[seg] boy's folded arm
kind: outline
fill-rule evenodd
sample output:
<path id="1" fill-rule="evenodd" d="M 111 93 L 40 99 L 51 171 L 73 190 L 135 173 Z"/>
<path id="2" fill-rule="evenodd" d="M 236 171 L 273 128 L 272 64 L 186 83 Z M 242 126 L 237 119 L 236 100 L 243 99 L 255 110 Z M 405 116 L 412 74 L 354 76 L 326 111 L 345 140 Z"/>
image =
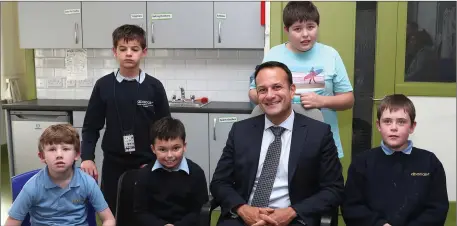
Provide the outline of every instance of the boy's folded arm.
<path id="1" fill-rule="evenodd" d="M 201 210 L 204 204 L 208 202 L 209 198 L 208 197 L 208 192 L 205 174 L 202 170 L 201 173 L 197 176 L 198 178 L 194 184 L 193 191 L 193 195 L 192 193 L 191 197 L 194 197 L 192 210 L 181 219 L 173 224 L 175 226 L 191 226 L 198 225 Z"/>
<path id="2" fill-rule="evenodd" d="M 407 226 L 423 226 L 440 225 L 444 225 L 446 220 L 447 215 L 449 208 L 449 204 L 447 192 L 446 181 L 446 177 L 444 169 L 441 163 L 435 156 L 435 163 L 436 167 L 430 174 L 431 178 L 430 185 L 430 190 L 428 196 L 428 198 L 425 202 L 424 208 L 418 217 L 407 223 Z"/>
<path id="3" fill-rule="evenodd" d="M 367 200 L 365 200 L 364 196 L 364 192 L 362 188 L 364 187 L 364 175 L 363 170 L 358 167 L 356 162 L 350 165 L 348 172 L 348 177 L 346 182 L 345 191 L 345 200 L 342 205 L 342 211 L 344 219 L 347 223 L 351 223 L 354 225 L 365 225 L 382 226 L 388 222 L 386 218 L 385 220 L 380 214 L 373 211 L 366 205 Z"/>

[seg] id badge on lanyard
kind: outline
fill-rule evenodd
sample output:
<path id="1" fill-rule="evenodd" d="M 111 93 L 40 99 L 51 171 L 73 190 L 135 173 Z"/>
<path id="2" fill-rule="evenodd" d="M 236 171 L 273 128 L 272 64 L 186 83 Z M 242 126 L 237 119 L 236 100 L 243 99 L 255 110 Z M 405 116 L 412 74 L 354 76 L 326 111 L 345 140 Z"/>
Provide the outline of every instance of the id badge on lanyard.
<path id="1" fill-rule="evenodd" d="M 137 106 L 136 105 L 134 106 L 135 108 L 132 122 L 133 124 L 132 129 L 130 130 L 125 130 L 125 128 L 123 124 L 122 125 L 122 121 L 116 99 L 116 88 L 115 90 L 117 80 L 116 79 L 119 70 L 118 70 L 115 76 L 114 81 L 114 100 L 120 126 L 122 130 L 123 136 L 123 140 L 124 148 L 125 152 L 130 153 L 134 152 L 135 151 L 134 130 L 133 130 L 135 123 L 136 110 Z M 136 98 L 138 99 L 139 89 L 139 83 L 138 81 L 138 86 Z M 137 80 L 140 80 L 141 72 L 140 70 L 139 79 Z M 136 104 L 137 100 L 135 103 Z"/>
<path id="2" fill-rule="evenodd" d="M 133 131 L 126 131 L 123 136 L 123 140 L 125 152 L 129 152 L 130 153 L 135 151 L 135 145 Z"/>

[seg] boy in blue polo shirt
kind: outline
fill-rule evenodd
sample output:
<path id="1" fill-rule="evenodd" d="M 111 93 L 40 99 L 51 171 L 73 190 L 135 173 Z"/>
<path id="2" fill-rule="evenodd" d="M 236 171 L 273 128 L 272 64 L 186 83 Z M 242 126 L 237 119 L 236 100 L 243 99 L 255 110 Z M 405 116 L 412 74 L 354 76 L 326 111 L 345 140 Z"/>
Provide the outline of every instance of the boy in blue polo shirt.
<path id="1" fill-rule="evenodd" d="M 104 226 L 115 226 L 115 219 L 105 200 L 95 180 L 87 174 L 75 167 L 75 162 L 80 156 L 80 140 L 78 132 L 70 125 L 66 124 L 60 124 L 48 127 L 40 137 L 38 146 L 39 150 L 38 155 L 42 162 L 46 164 L 45 168 L 41 170 L 26 183 L 16 199 L 13 203 L 9 212 L 9 216 L 5 224 L 7 226 L 20 226 L 25 217 L 29 212 L 32 226 L 57 225 L 70 225 L 87 226 L 87 212 L 86 203 L 90 202 L 100 217 Z"/>

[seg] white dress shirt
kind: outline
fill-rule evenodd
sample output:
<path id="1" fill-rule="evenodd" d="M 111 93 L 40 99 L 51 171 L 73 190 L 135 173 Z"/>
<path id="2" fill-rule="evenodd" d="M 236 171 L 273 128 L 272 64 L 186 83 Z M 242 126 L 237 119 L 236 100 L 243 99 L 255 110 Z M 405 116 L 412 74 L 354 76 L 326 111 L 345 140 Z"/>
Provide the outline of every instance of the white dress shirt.
<path id="1" fill-rule="evenodd" d="M 290 206 L 290 200 L 288 186 L 288 166 L 291 143 L 292 132 L 294 120 L 294 111 L 292 111 L 289 117 L 283 122 L 279 125 L 285 129 L 281 136 L 281 153 L 277 172 L 270 197 L 269 207 L 274 209 L 279 208 L 285 208 Z M 249 198 L 248 204 L 251 205 L 255 190 L 259 180 L 263 165 L 269 146 L 274 140 L 274 135 L 269 128 L 274 125 L 265 115 L 265 124 L 262 141 L 260 154 L 258 168 L 252 191 Z"/>

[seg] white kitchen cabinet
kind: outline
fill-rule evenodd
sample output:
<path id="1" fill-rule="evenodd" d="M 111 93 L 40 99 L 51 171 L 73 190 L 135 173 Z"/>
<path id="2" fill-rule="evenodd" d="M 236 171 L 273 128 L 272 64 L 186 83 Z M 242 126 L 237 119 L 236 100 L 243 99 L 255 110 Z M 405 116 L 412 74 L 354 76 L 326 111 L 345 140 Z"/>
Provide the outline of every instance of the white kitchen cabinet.
<path id="1" fill-rule="evenodd" d="M 171 113 L 172 117 L 180 120 L 184 124 L 186 133 L 186 137 L 187 149 L 185 156 L 193 161 L 200 166 L 203 170 L 205 174 L 207 181 L 208 189 L 209 187 L 210 173 L 209 166 L 209 148 L 208 125 L 208 113 Z"/>
<path id="2" fill-rule="evenodd" d="M 148 35 L 147 39 L 149 48 L 213 48 L 213 22 L 212 18 L 213 10 L 213 2 L 160 2 L 152 1 L 147 3 L 148 25 Z"/>
<path id="3" fill-rule="evenodd" d="M 255 2 L 241 1 L 243 2 L 234 2 L 214 1 L 214 48 L 264 48 L 264 38 L 265 30 L 263 25 L 261 25 L 261 4 L 259 1 Z"/>
<path id="4" fill-rule="evenodd" d="M 113 47 L 112 34 L 115 29 L 120 26 L 126 24 L 134 24 L 139 26 L 146 30 L 146 2 L 82 2 L 83 45 L 83 48 L 107 48 L 109 49 Z"/>
<path id="5" fill-rule="evenodd" d="M 81 2 L 23 2 L 21 1 L 17 3 L 18 5 L 18 13 L 19 35 L 20 48 L 27 48 L 31 49 L 36 48 L 82 48 Z"/>
<path id="6" fill-rule="evenodd" d="M 210 151 L 209 155 L 210 163 L 209 161 L 210 168 L 209 173 L 210 171 L 210 176 L 209 180 L 211 181 L 213 175 L 216 168 L 218 162 L 222 154 L 223 149 L 225 146 L 227 141 L 228 135 L 234 123 L 251 117 L 250 114 L 228 114 L 210 113 L 208 118 L 209 120 L 208 125 L 209 123 L 209 149 Z"/>

